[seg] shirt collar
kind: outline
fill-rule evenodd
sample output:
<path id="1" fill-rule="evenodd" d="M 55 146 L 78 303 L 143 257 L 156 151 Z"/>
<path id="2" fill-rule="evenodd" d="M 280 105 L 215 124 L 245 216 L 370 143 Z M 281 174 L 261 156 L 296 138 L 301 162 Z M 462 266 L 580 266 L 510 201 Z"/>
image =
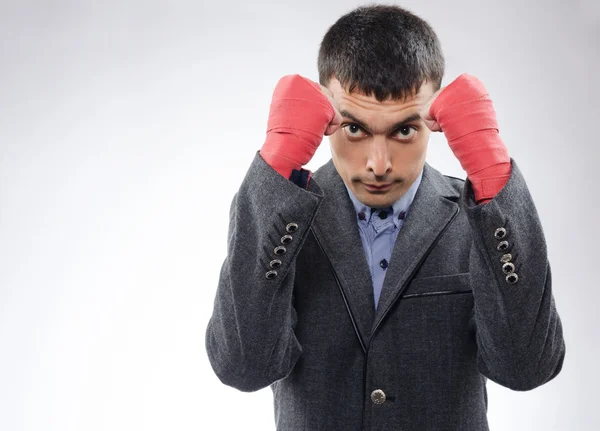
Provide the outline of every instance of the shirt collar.
<path id="1" fill-rule="evenodd" d="M 408 213 L 422 179 L 423 173 L 423 169 L 407 191 L 401 198 L 394 202 L 392 206 L 386 209 L 391 216 L 396 227 L 400 227 Z M 354 206 L 357 216 L 358 222 L 363 221 L 370 225 L 372 217 L 379 209 L 374 209 L 367 206 L 358 200 L 345 183 L 344 184 L 349 196 Z M 359 214 L 362 213 L 365 215 L 365 220 L 360 220 Z"/>

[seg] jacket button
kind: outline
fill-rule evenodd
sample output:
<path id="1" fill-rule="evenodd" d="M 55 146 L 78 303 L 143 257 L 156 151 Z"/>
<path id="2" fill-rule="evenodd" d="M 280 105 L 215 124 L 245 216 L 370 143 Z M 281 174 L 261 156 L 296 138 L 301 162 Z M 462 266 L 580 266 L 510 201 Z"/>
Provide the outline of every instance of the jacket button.
<path id="1" fill-rule="evenodd" d="M 504 263 L 510 262 L 512 259 L 512 255 L 509 253 L 505 254 L 500 258 L 500 260 L 503 264 Z"/>
<path id="2" fill-rule="evenodd" d="M 266 278 L 270 280 L 275 278 L 276 276 L 277 278 L 277 271 L 271 270 L 265 274 Z"/>
<path id="3" fill-rule="evenodd" d="M 274 248 L 274 254 L 277 255 L 281 255 L 285 254 L 287 250 L 286 249 L 284 246 L 278 246 Z"/>
<path id="4" fill-rule="evenodd" d="M 282 265 L 282 261 L 278 259 L 273 259 L 275 260 L 271 260 L 269 266 L 272 268 L 277 268 Z"/>
<path id="5" fill-rule="evenodd" d="M 496 229 L 494 235 L 496 239 L 501 239 L 505 238 L 507 234 L 507 230 L 503 227 L 499 227 L 501 228 Z"/>
<path id="6" fill-rule="evenodd" d="M 290 235 L 284 235 L 281 239 L 281 243 L 284 244 L 288 244 L 292 241 L 293 237 Z"/>
<path id="7" fill-rule="evenodd" d="M 509 245 L 508 241 L 501 241 L 498 245 L 496 250 L 503 251 L 507 249 Z"/>
<path id="8" fill-rule="evenodd" d="M 511 273 L 506 276 L 506 281 L 510 284 L 515 284 L 518 280 L 518 275 L 515 273 Z"/>
<path id="9" fill-rule="evenodd" d="M 503 264 L 502 269 L 504 273 L 505 274 L 509 274 L 514 273 L 515 269 L 515 268 L 514 264 L 510 262 L 507 262 Z"/>
<path id="10" fill-rule="evenodd" d="M 293 222 L 286 225 L 286 230 L 288 233 L 292 233 L 298 230 L 298 226 L 299 227 L 297 223 L 296 223 Z"/>
<path id="11" fill-rule="evenodd" d="M 383 404 L 386 400 L 386 394 L 380 389 L 375 389 L 371 394 L 371 399 L 373 403 L 379 405 Z"/>

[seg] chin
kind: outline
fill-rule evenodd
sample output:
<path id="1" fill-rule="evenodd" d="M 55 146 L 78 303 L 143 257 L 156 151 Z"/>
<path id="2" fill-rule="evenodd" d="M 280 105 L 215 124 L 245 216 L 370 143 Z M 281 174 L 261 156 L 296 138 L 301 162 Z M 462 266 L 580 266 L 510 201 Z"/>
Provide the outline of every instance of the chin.
<path id="1" fill-rule="evenodd" d="M 377 195 L 372 195 L 367 192 L 366 194 L 364 193 L 358 198 L 362 203 L 370 207 L 375 208 L 386 208 L 391 206 L 399 199 L 394 199 L 391 195 L 385 194 L 380 195 L 376 196 Z"/>

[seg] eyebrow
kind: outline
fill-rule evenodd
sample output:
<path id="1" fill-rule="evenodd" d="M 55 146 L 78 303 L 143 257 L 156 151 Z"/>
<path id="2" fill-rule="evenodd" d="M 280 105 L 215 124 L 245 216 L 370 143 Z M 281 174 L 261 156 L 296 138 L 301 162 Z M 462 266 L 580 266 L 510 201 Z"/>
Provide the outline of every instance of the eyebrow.
<path id="1" fill-rule="evenodd" d="M 421 119 L 420 113 L 415 113 L 401 121 L 393 125 L 386 130 L 386 134 L 395 131 L 400 128 L 410 123 Z M 365 123 L 349 112 L 345 110 L 339 112 L 342 116 L 350 120 L 360 126 L 364 130 L 372 133 L 373 132 Z"/>

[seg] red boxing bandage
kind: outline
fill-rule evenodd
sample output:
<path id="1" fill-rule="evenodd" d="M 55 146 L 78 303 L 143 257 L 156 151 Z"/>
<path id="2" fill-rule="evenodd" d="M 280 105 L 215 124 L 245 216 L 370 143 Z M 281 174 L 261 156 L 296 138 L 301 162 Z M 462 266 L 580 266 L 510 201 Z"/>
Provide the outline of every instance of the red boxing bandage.
<path id="1" fill-rule="evenodd" d="M 440 92 L 430 108 L 429 113 L 438 123 L 444 133 L 453 152 L 461 164 L 471 182 L 477 203 L 485 203 L 492 199 L 504 186 L 510 177 L 511 169 L 510 160 L 507 149 L 500 137 L 494 108 L 485 88 L 477 78 L 466 74 L 462 74 Z"/>
<path id="2" fill-rule="evenodd" d="M 299 75 L 288 75 L 280 79 L 274 91 L 269 115 L 266 139 L 260 151 L 261 156 L 270 166 L 288 180 L 293 169 L 299 170 L 310 161 L 322 140 L 328 125 L 335 115 L 335 111 L 326 96 L 322 93 L 319 85 Z"/>

